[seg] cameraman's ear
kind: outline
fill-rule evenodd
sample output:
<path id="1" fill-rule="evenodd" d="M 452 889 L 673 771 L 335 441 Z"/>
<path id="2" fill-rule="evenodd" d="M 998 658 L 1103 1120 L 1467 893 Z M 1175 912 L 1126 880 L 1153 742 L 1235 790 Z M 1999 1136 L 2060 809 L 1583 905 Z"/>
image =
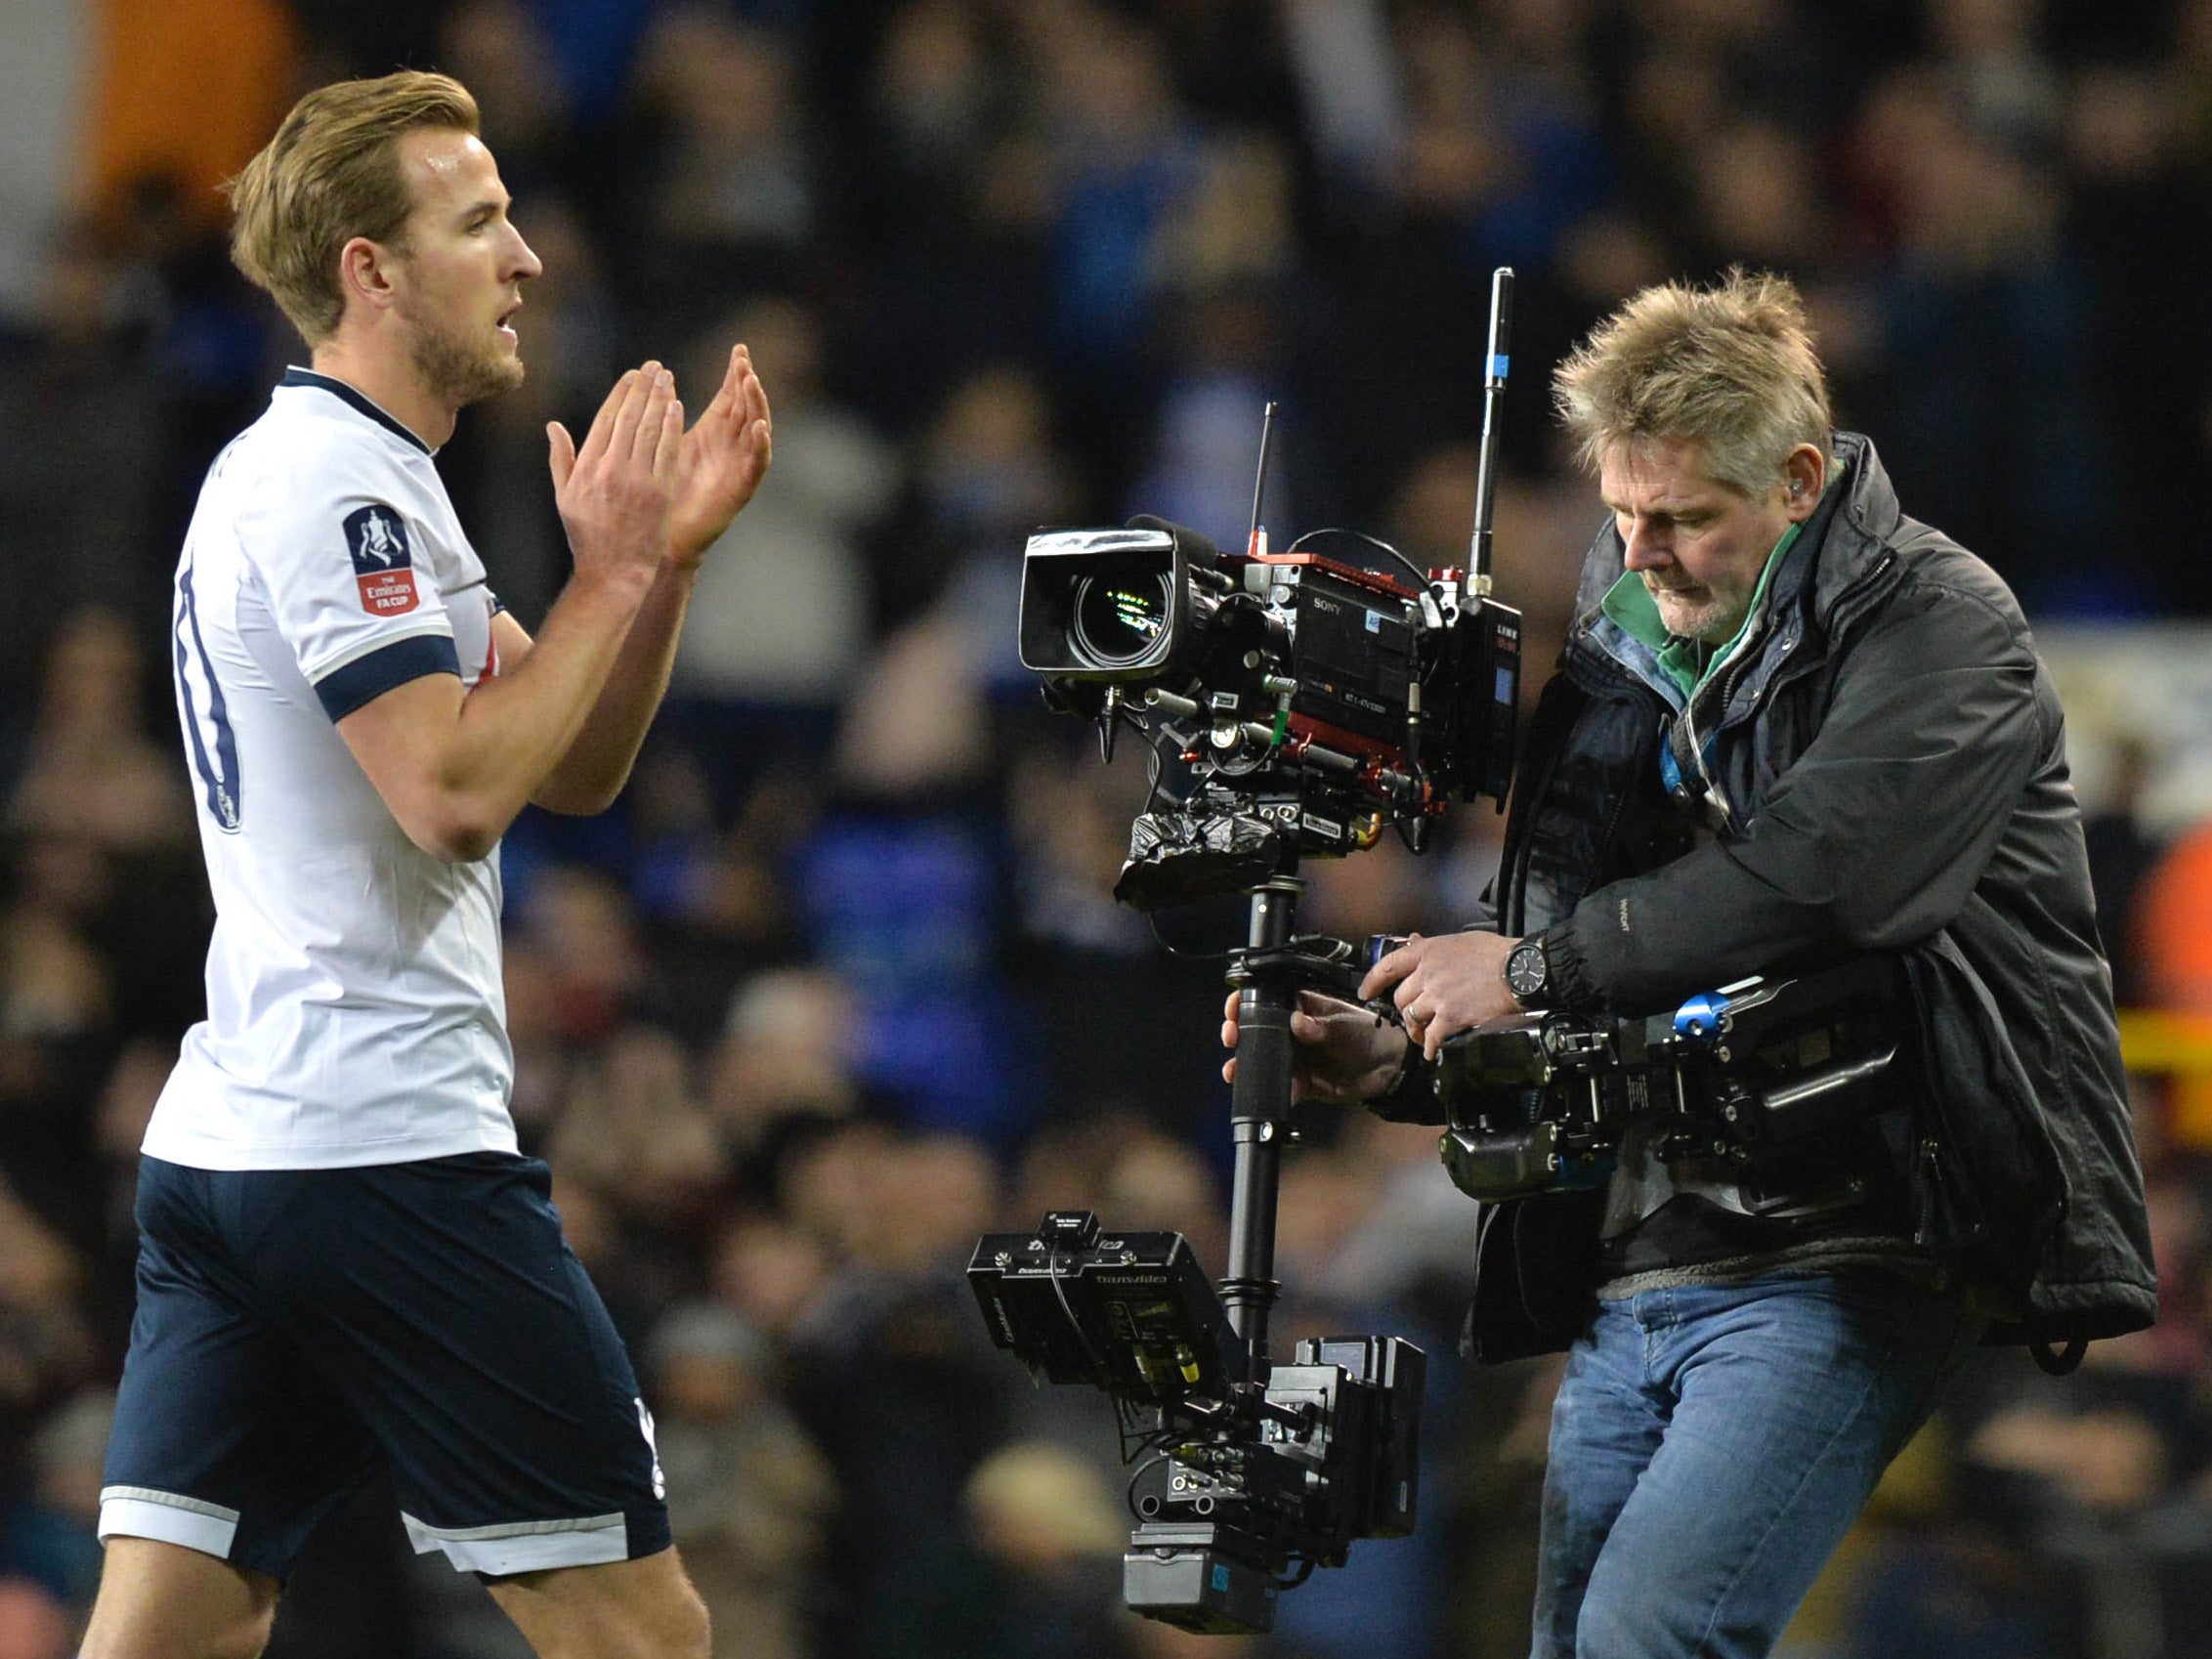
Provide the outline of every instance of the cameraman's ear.
<path id="1" fill-rule="evenodd" d="M 1154 515 L 1140 514 L 1129 518 L 1126 528 L 1161 531 L 1169 533 L 1173 537 L 1178 548 L 1190 563 L 1206 569 L 1216 569 L 1221 556 L 1218 549 L 1210 539 L 1194 530 L 1177 525 Z"/>
<path id="2" fill-rule="evenodd" d="M 1828 457 L 1812 445 L 1799 445 L 1785 461 L 1784 513 L 1792 523 L 1804 523 L 1817 508 L 1827 481 Z"/>

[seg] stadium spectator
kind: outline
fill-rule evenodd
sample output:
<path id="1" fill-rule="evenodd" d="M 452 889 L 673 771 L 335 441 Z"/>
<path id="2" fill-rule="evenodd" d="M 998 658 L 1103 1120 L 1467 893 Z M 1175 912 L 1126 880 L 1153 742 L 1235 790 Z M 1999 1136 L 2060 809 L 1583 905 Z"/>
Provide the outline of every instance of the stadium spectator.
<path id="1" fill-rule="evenodd" d="M 901 480 L 897 455 L 861 417 L 830 401 L 823 387 L 819 326 L 810 307 L 788 299 L 762 299 L 706 331 L 702 350 L 714 355 L 724 337 L 745 338 L 762 372 L 777 384 L 777 426 L 797 462 L 774 469 L 755 500 L 711 554 L 692 605 L 698 628 L 687 630 L 676 663 L 675 691 L 694 704 L 685 723 L 693 741 L 723 774 L 741 776 L 759 767 L 763 752 L 789 751 L 827 727 L 829 713 L 859 673 L 871 610 L 862 545 L 881 519 Z M 780 734 L 778 716 L 795 729 Z"/>
<path id="2" fill-rule="evenodd" d="M 685 1301 L 665 1311 L 645 1347 L 655 1392 L 657 1440 L 669 1490 L 671 1527 L 716 1628 L 715 1659 L 803 1659 L 813 1651 L 814 1577 L 823 1546 L 824 1524 L 836 1500 L 833 1477 L 822 1455 L 775 1393 L 774 1357 L 766 1339 L 732 1311 L 712 1302 Z"/>

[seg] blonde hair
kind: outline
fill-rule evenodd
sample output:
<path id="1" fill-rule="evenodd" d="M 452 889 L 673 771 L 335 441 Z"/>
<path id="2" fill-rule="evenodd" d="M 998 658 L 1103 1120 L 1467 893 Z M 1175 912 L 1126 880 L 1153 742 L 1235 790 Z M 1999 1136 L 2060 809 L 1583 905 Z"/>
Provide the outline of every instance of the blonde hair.
<path id="1" fill-rule="evenodd" d="M 415 128 L 479 131 L 478 106 L 463 86 L 446 75 L 403 70 L 375 79 L 336 82 L 305 95 L 287 114 L 272 140 L 226 188 L 235 217 L 231 243 L 233 261 L 248 278 L 268 292 L 312 347 L 330 337 L 343 316 L 344 300 L 337 265 L 339 251 L 356 235 L 401 249 L 413 202 L 399 162 L 397 140 Z"/>
<path id="2" fill-rule="evenodd" d="M 1824 376 L 1798 290 L 1786 277 L 1731 268 L 1720 283 L 1708 288 L 1673 280 L 1636 293 L 1555 370 L 1554 404 L 1587 467 L 1595 472 L 1615 446 L 1641 439 L 1695 441 L 1703 447 L 1706 471 L 1712 480 L 1756 497 L 1780 481 L 1787 456 L 1800 445 L 1811 445 L 1832 459 L 1832 414 Z"/>

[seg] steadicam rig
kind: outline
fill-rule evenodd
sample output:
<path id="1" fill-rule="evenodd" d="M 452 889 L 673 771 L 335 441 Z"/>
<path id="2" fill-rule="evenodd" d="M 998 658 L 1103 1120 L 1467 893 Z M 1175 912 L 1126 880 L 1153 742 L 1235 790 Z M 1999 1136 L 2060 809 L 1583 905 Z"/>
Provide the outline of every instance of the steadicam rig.
<path id="1" fill-rule="evenodd" d="M 1357 852 L 1394 824 L 1417 851 L 1451 798 L 1505 797 L 1511 780 L 1521 618 L 1489 596 L 1488 562 L 1511 272 L 1494 276 L 1476 521 L 1468 569 L 1425 572 L 1372 537 L 1349 538 L 1394 560 L 1396 571 L 1371 570 L 1294 545 L 1273 555 L 1260 525 L 1271 404 L 1246 552 L 1227 556 L 1192 532 L 1150 519 L 1124 530 L 1042 532 L 1031 540 L 1024 564 L 1020 653 L 1056 706 L 1098 721 L 1105 755 L 1122 726 L 1137 729 L 1154 750 L 1153 795 L 1135 823 L 1116 896 L 1143 911 L 1238 890 L 1251 895 L 1248 943 L 1228 956 L 1239 1028 L 1230 1110 L 1233 1162 L 1227 1264 L 1215 1291 L 1177 1233 L 1109 1234 L 1087 1212 L 1053 1212 L 1035 1234 L 984 1238 L 968 1271 L 992 1336 L 1049 1382 L 1096 1384 L 1113 1396 L 1131 1475 L 1132 1533 L 1125 1559 L 1125 1600 L 1135 1611 L 1199 1632 L 1243 1633 L 1271 1628 L 1275 1595 L 1318 1567 L 1341 1564 L 1352 1541 L 1411 1532 L 1424 1354 L 1399 1337 L 1303 1339 L 1281 1366 L 1268 1353 L 1276 1217 L 1296 1062 L 1290 1015 L 1303 988 L 1356 997 L 1355 948 L 1295 934 L 1300 858 Z"/>

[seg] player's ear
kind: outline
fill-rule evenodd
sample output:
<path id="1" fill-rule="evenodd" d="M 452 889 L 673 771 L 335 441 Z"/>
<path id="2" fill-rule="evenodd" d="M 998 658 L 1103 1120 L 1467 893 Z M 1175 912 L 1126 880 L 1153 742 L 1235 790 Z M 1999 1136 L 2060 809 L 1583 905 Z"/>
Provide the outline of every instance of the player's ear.
<path id="1" fill-rule="evenodd" d="M 345 243 L 338 255 L 341 289 L 349 305 L 358 300 L 377 310 L 389 309 L 395 300 L 391 249 L 364 236 L 355 236 Z"/>

